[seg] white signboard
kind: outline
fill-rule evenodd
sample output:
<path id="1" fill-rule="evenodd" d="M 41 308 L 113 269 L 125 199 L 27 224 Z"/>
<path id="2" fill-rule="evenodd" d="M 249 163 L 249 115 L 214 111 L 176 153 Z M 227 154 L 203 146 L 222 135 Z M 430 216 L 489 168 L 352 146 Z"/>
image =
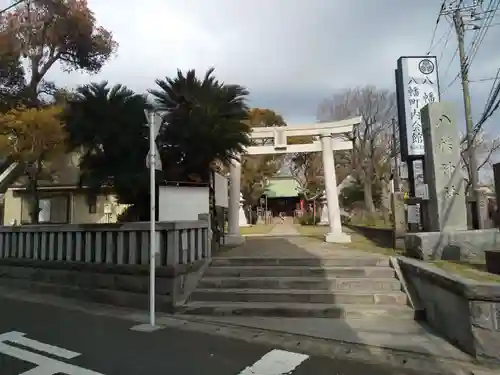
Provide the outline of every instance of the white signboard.
<path id="1" fill-rule="evenodd" d="M 415 188 L 415 196 L 422 199 L 427 200 L 429 199 L 428 186 L 428 185 L 424 183 L 425 184 L 416 185 Z"/>
<path id="2" fill-rule="evenodd" d="M 69 360 L 81 355 L 75 352 L 27 338 L 24 333 L 14 331 L 0 334 L 0 355 L 5 355 L 19 359 L 19 360 L 31 363 L 38 366 L 30 370 L 21 374 L 38 375 L 60 374 L 75 375 L 103 375 L 103 374 L 64 362 L 63 360 Z M 23 348 L 13 345 L 19 345 L 25 348 Z"/>
<path id="3" fill-rule="evenodd" d="M 407 208 L 408 209 L 407 214 L 408 218 L 407 219 L 407 223 L 418 224 L 420 223 L 420 206 L 419 204 L 416 204 L 412 205 L 408 205 Z"/>
<path id="4" fill-rule="evenodd" d="M 438 102 L 440 99 L 438 83 L 437 62 L 437 58 L 430 56 L 424 56 L 422 57 L 401 57 L 398 61 L 397 79 L 398 101 L 398 109 L 400 112 L 400 128 L 403 156 L 423 156 L 425 152 L 420 111 L 427 103 Z"/>

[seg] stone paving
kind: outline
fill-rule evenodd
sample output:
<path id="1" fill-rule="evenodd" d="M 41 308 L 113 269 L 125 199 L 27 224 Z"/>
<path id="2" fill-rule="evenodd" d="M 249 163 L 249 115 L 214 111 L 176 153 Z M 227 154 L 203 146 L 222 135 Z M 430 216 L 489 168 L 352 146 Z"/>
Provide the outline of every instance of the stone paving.
<path id="1" fill-rule="evenodd" d="M 259 258 L 263 257 L 276 258 L 315 258 L 356 257 L 377 257 L 384 258 L 384 255 L 372 254 L 358 250 L 346 249 L 344 246 L 327 243 L 299 235 L 296 228 L 289 224 L 280 224 L 275 226 L 269 235 L 263 236 L 247 236 L 245 243 L 235 248 L 225 250 L 218 256 L 229 257 L 252 257 Z"/>

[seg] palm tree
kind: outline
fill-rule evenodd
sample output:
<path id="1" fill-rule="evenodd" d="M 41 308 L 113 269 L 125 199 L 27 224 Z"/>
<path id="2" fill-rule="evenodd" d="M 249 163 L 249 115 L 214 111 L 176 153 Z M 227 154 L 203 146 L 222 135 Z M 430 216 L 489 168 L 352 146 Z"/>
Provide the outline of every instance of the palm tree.
<path id="1" fill-rule="evenodd" d="M 123 85 L 108 86 L 107 82 L 93 83 L 79 87 L 67 102 L 65 117 L 70 140 L 70 146 L 72 150 L 81 150 L 80 169 L 80 184 L 90 188 L 90 194 L 95 194 L 103 187 L 109 187 L 116 193 L 120 202 L 141 206 L 140 202 L 147 203 L 148 188 L 148 176 L 145 160 L 148 149 L 148 130 L 145 124 L 145 117 L 144 110 L 149 107 L 145 96 L 137 94 Z M 144 209 L 147 215 L 147 204 Z"/>
<path id="2" fill-rule="evenodd" d="M 159 136 L 159 147 L 167 179 L 196 179 L 200 181 L 209 181 L 211 176 L 213 182 L 213 166 L 215 162 L 220 162 L 226 166 L 250 144 L 249 127 L 246 121 L 248 117 L 248 108 L 246 104 L 246 99 L 248 92 L 244 87 L 237 85 L 229 85 L 219 81 L 213 76 L 214 69 L 209 69 L 201 80 L 197 77 L 195 70 L 190 70 L 185 74 L 179 70 L 174 78 L 167 78 L 155 81 L 159 89 L 149 91 L 154 97 L 159 110 L 164 112 L 163 120 L 166 125 L 162 129 Z M 216 223 L 213 186 L 210 187 L 211 210 L 214 233 L 217 240 L 220 233 Z"/>

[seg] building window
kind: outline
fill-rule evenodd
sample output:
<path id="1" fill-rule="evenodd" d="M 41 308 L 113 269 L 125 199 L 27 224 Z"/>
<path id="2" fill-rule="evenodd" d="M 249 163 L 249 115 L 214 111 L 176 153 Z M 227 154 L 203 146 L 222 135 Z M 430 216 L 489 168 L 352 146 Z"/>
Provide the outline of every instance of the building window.
<path id="1" fill-rule="evenodd" d="M 38 222 L 50 224 L 53 223 L 61 224 L 69 222 L 69 195 L 47 194 L 41 193 L 39 204 Z M 21 224 L 28 224 L 32 223 L 30 212 L 31 208 L 30 199 L 26 194 L 21 201 Z"/>
<path id="2" fill-rule="evenodd" d="M 93 196 L 88 198 L 88 202 L 89 214 L 96 214 L 97 212 L 97 196 Z"/>

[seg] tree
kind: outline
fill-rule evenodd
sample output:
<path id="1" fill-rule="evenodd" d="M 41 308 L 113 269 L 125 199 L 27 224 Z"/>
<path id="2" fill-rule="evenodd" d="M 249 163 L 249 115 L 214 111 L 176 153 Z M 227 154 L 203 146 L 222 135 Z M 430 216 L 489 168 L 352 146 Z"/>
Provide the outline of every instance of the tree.
<path id="1" fill-rule="evenodd" d="M 155 99 L 158 109 L 164 112 L 163 121 L 168 125 L 161 128 L 158 140 L 158 145 L 162 160 L 165 178 L 169 180 L 180 181 L 184 180 L 213 181 L 213 167 L 216 162 L 227 166 L 250 145 L 249 127 L 246 122 L 248 118 L 248 109 L 246 102 L 248 91 L 242 86 L 220 82 L 213 75 L 214 69 L 209 69 L 201 80 L 197 77 L 195 70 L 189 70 L 186 74 L 179 70 L 176 77 L 172 78 L 167 77 L 163 80 L 155 80 L 158 88 L 150 91 Z M 214 233 L 217 240 L 220 234 L 214 205 L 215 196 L 213 186 L 210 186 L 211 213 Z"/>
<path id="2" fill-rule="evenodd" d="M 241 190 L 246 207 L 254 207 L 258 204 L 259 200 L 265 192 L 265 184 L 266 180 L 276 174 L 282 166 L 284 158 L 279 155 L 244 155 L 242 161 Z M 252 128 L 264 127 L 285 126 L 286 124 L 282 116 L 269 109 L 253 108 L 249 111 L 247 124 Z M 263 145 L 273 141 L 268 139 L 253 140 L 253 144 L 258 145 Z"/>
<path id="3" fill-rule="evenodd" d="M 300 189 L 300 193 L 306 201 L 314 200 L 323 195 L 324 187 L 324 178 L 322 158 L 320 153 L 299 153 L 294 156 L 291 166 L 291 172 L 298 184 Z"/>
<path id="4" fill-rule="evenodd" d="M 37 104 L 40 90 L 44 85 L 44 78 L 52 66 L 58 61 L 68 71 L 79 69 L 92 73 L 98 72 L 116 49 L 117 45 L 109 31 L 97 25 L 94 15 L 88 7 L 86 0 L 32 0 L 21 3 L 3 15 L 0 25 L 0 56 L 15 56 L 25 63 L 30 73 L 26 83 L 26 95 L 33 104 Z"/>
<path id="5" fill-rule="evenodd" d="M 13 56 L 6 54 L 0 54 L 0 112 L 4 113 L 18 104 L 22 101 L 22 95 L 25 89 L 25 79 L 24 70 L 19 60 L 18 56 Z"/>
<path id="6" fill-rule="evenodd" d="M 491 169 L 494 162 L 492 159 L 497 155 L 500 150 L 500 138 L 486 134 L 484 130 L 482 130 L 475 136 L 475 141 L 474 152 L 476 153 L 478 172 L 487 168 Z M 468 191 L 471 185 L 469 162 L 469 158 L 467 152 L 467 142 L 461 142 L 461 156 L 462 164 L 461 166 L 466 175 L 466 192 Z"/>
<path id="7" fill-rule="evenodd" d="M 376 168 L 384 163 L 390 162 L 391 148 L 380 146 L 390 132 L 391 120 L 396 114 L 396 98 L 395 93 L 387 90 L 380 90 L 373 86 L 367 86 L 360 88 L 346 90 L 320 103 L 318 114 L 320 121 L 332 121 L 345 119 L 350 117 L 361 116 L 362 120 L 361 124 L 354 128 L 352 136 L 353 146 L 352 158 L 353 166 L 353 172 L 363 185 L 365 207 L 372 214 L 375 210 L 373 195 L 373 183 L 386 177 L 377 175 L 377 169 L 385 172 L 388 168 Z M 385 150 L 385 152 L 378 151 Z"/>
<path id="8" fill-rule="evenodd" d="M 82 152 L 80 160 L 80 184 L 88 188 L 89 195 L 95 195 L 103 187 L 109 187 L 116 193 L 119 201 L 124 204 L 134 204 L 137 215 L 143 219 L 147 218 L 148 175 L 145 160 L 149 148 L 148 137 L 148 132 L 144 110 L 150 108 L 144 95 L 137 94 L 123 85 L 108 86 L 108 82 L 93 83 L 79 87 L 74 94 L 65 96 L 67 101 L 65 113 L 65 119 L 69 136 L 69 143 L 70 149 Z"/>
<path id="9" fill-rule="evenodd" d="M 28 178 L 27 189 L 31 196 L 30 215 L 32 223 L 38 223 L 39 207 L 39 194 L 38 189 L 39 181 L 49 177 L 51 173 L 45 173 L 50 166 L 50 162 L 65 152 L 67 136 L 64 124 L 61 119 L 62 108 L 55 106 L 40 108 L 30 108 L 20 107 L 9 111 L 0 117 L 0 148 L 13 162 L 17 162 L 23 169 L 23 174 Z"/>

